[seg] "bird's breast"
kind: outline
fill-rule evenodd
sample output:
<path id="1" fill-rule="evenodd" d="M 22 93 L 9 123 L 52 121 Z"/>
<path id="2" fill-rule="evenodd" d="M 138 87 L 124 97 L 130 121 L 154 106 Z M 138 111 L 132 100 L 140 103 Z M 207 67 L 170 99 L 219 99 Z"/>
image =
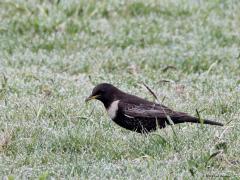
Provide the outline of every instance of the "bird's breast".
<path id="1" fill-rule="evenodd" d="M 115 100 L 117 101 L 113 101 L 109 107 L 107 109 L 108 114 L 112 120 L 113 119 L 116 117 L 118 109 L 119 100 Z"/>

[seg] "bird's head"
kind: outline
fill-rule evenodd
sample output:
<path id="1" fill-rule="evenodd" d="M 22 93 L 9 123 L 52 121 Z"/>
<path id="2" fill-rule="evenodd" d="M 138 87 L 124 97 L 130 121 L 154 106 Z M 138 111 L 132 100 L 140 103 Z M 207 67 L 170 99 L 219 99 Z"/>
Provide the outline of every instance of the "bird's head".
<path id="1" fill-rule="evenodd" d="M 91 95 L 84 101 L 87 102 L 93 99 L 96 99 L 102 102 L 106 108 L 115 100 L 121 91 L 112 85 L 107 83 L 101 83 L 103 84 L 98 84 L 93 90 Z"/>

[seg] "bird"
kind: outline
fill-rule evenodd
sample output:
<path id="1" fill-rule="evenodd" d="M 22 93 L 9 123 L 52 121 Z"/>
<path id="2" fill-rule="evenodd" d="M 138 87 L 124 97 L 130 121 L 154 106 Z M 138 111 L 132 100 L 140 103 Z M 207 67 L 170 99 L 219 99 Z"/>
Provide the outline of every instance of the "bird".
<path id="1" fill-rule="evenodd" d="M 120 126 L 126 129 L 140 133 L 149 133 L 154 131 L 160 128 L 160 129 L 164 128 L 168 125 L 183 123 L 187 122 L 192 123 L 200 123 L 212 125 L 223 126 L 223 124 L 215 121 L 205 119 L 200 121 L 200 118 L 195 117 L 183 112 L 174 111 L 166 106 L 159 103 L 155 103 L 131 94 L 122 91 L 116 87 L 111 84 L 107 83 L 101 83 L 94 87 L 90 96 L 86 98 L 85 102 L 95 99 L 101 101 L 106 109 L 108 114 L 113 121 Z"/>

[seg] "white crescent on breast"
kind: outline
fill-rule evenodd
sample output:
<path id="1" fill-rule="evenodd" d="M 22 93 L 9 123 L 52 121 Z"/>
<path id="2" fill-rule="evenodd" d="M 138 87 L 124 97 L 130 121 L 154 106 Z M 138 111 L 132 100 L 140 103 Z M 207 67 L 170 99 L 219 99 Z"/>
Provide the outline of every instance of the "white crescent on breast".
<path id="1" fill-rule="evenodd" d="M 109 107 L 107 109 L 108 114 L 112 120 L 113 119 L 116 117 L 116 112 L 117 114 L 118 108 L 119 100 L 115 100 L 117 101 L 113 101 Z"/>

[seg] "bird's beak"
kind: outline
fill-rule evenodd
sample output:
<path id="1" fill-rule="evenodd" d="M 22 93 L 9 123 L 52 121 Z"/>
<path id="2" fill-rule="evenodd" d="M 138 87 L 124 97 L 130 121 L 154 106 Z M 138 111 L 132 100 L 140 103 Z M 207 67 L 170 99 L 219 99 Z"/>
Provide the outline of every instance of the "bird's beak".
<path id="1" fill-rule="evenodd" d="M 87 102 L 94 99 L 98 98 L 100 95 L 96 95 L 94 96 L 90 95 L 89 97 L 85 99 L 85 102 Z"/>

